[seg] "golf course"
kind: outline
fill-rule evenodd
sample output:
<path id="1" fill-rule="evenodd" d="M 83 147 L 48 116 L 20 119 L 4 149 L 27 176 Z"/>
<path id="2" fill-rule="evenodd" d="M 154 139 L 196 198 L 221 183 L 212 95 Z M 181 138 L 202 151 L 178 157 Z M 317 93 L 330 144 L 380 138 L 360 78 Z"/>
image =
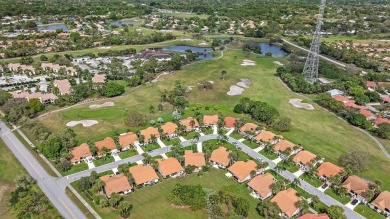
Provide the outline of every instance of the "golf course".
<path id="1" fill-rule="evenodd" d="M 291 92 L 275 75 L 278 66 L 273 61 L 286 62 L 285 58 L 267 58 L 254 55 L 245 55 L 237 46 L 233 45 L 224 52 L 223 56 L 217 59 L 199 61 L 183 67 L 182 70 L 176 71 L 171 74 L 160 77 L 159 81 L 141 86 L 119 97 L 76 106 L 66 110 L 51 113 L 38 121 L 54 132 L 65 130 L 67 122 L 82 120 L 97 120 L 98 124 L 88 127 L 77 125 L 72 127 L 77 134 L 79 144 L 88 140 L 94 141 L 103 139 L 104 137 L 128 131 L 137 131 L 146 127 L 127 127 L 124 122 L 127 114 L 132 111 L 137 111 L 145 113 L 149 120 L 155 120 L 159 117 L 163 118 L 165 122 L 172 120 L 172 106 L 166 105 L 161 113 L 149 114 L 149 108 L 152 104 L 156 109 L 159 102 L 162 90 L 172 90 L 175 81 L 179 81 L 185 86 L 193 86 L 187 95 L 190 102 L 190 109 L 184 111 L 182 117 L 192 116 L 191 106 L 198 106 L 203 114 L 213 115 L 219 112 L 227 116 L 243 117 L 233 112 L 233 108 L 243 96 L 256 100 L 265 101 L 278 109 L 281 115 L 291 119 L 293 127 L 289 132 L 282 133 L 283 137 L 297 144 L 301 144 L 305 149 L 322 156 L 328 161 L 338 164 L 338 157 L 349 150 L 355 149 L 367 152 L 371 157 L 371 163 L 369 170 L 359 173 L 359 176 L 373 180 L 382 180 L 382 190 L 390 190 L 390 178 L 383 173 L 390 173 L 390 161 L 369 137 L 325 110 L 312 103 L 315 110 L 309 110 L 295 107 L 289 103 L 289 99 L 303 98 Z M 244 89 L 242 95 L 230 96 L 226 94 L 231 86 L 237 84 L 242 79 L 249 79 L 251 83 L 249 87 Z M 199 90 L 196 85 L 203 81 L 213 81 L 213 90 Z M 97 104 L 102 104 L 108 101 L 114 102 L 114 106 L 91 109 L 88 105 Z M 255 61 L 255 65 L 247 66 L 240 65 L 244 59 Z M 222 69 L 227 72 L 224 80 L 220 80 Z M 310 100 L 304 99 L 303 103 L 310 103 Z M 381 141 L 388 144 L 387 140 Z"/>

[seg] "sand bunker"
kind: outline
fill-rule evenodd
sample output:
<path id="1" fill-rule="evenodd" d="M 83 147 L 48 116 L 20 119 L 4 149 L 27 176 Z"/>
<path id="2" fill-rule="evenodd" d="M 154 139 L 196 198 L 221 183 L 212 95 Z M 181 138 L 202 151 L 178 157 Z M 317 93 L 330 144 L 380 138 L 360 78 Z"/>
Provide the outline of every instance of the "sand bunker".
<path id="1" fill-rule="evenodd" d="M 230 90 L 226 93 L 230 96 L 241 95 L 243 93 L 244 89 L 238 86 L 234 85 L 233 84 L 230 88 Z"/>
<path id="2" fill-rule="evenodd" d="M 242 66 L 255 66 L 256 64 L 254 61 L 250 60 L 244 59 L 241 65 Z"/>
<path id="3" fill-rule="evenodd" d="M 203 42 L 199 44 L 200 46 L 207 45 L 209 44 L 205 42 Z"/>
<path id="4" fill-rule="evenodd" d="M 274 61 L 273 63 L 280 66 L 284 66 L 283 65 L 282 63 L 278 61 Z"/>
<path id="5" fill-rule="evenodd" d="M 290 99 L 289 102 L 291 104 L 295 107 L 298 108 L 303 108 L 308 110 L 312 110 L 314 109 L 313 105 L 306 103 L 301 103 L 302 99 Z"/>
<path id="6" fill-rule="evenodd" d="M 102 104 L 93 104 L 89 106 L 90 109 L 94 109 L 98 108 L 107 107 L 113 106 L 115 105 L 114 102 L 106 102 Z"/>
<path id="7" fill-rule="evenodd" d="M 110 49 L 112 47 L 110 46 L 106 46 L 102 47 L 97 48 L 99 49 Z"/>
<path id="8" fill-rule="evenodd" d="M 98 122 L 97 120 L 81 120 L 79 121 L 71 121 L 66 124 L 66 126 L 71 127 L 75 126 L 79 124 L 82 124 L 84 128 L 85 127 L 89 127 L 92 126 L 99 123 Z"/>
<path id="9" fill-rule="evenodd" d="M 241 79 L 240 78 L 241 82 L 238 82 L 237 85 L 244 88 L 249 88 L 249 86 L 251 83 L 252 82 L 248 79 Z"/>
<path id="10" fill-rule="evenodd" d="M 185 39 L 181 39 L 181 41 L 193 41 L 193 39 L 187 39 L 189 38 Z"/>

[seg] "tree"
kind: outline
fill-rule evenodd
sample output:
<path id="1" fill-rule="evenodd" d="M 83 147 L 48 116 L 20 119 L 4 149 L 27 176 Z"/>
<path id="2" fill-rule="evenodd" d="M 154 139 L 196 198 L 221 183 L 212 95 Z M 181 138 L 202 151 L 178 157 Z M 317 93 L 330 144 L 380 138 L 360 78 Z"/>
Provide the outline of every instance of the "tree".
<path id="1" fill-rule="evenodd" d="M 103 92 L 104 96 L 109 97 L 117 96 L 123 94 L 125 92 L 124 87 L 124 86 L 119 84 L 115 82 L 110 82 L 104 87 Z"/>
<path id="2" fill-rule="evenodd" d="M 303 213 L 304 212 L 308 211 L 310 207 L 308 202 L 306 202 L 308 201 L 304 199 L 299 201 L 296 203 L 296 204 L 298 208 L 302 209 Z"/>
<path id="3" fill-rule="evenodd" d="M 146 115 L 143 114 L 137 111 L 136 111 L 129 113 L 129 114 L 125 120 L 125 124 L 128 126 L 136 127 L 137 126 L 142 126 L 146 125 L 147 122 Z"/>
<path id="4" fill-rule="evenodd" d="M 40 58 L 41 61 L 48 61 L 48 57 L 44 55 L 41 55 Z"/>
<path id="5" fill-rule="evenodd" d="M 377 129 L 375 131 L 380 137 L 386 139 L 390 139 L 390 124 L 388 123 L 381 123 L 383 124 L 379 124 Z"/>
<path id="6" fill-rule="evenodd" d="M 291 123 L 291 119 L 286 117 L 282 117 L 277 120 L 277 121 L 273 123 L 272 128 L 276 130 L 277 131 L 285 132 L 290 130 L 292 126 Z"/>
<path id="7" fill-rule="evenodd" d="M 104 154 L 104 160 L 106 160 L 106 157 L 109 155 L 110 151 L 107 147 L 103 146 L 101 150 L 102 154 Z"/>
<path id="8" fill-rule="evenodd" d="M 189 165 L 185 167 L 185 172 L 186 174 L 190 174 L 194 171 L 196 167 L 192 165 Z"/>
<path id="9" fill-rule="evenodd" d="M 365 171 L 369 165 L 371 161 L 370 160 L 369 154 L 363 151 L 356 150 L 352 150 L 344 154 L 339 157 L 339 162 L 340 162 L 342 166 L 348 167 L 353 173 Z"/>
<path id="10" fill-rule="evenodd" d="M 126 218 L 130 215 L 130 211 L 133 209 L 133 205 L 129 202 L 127 201 L 123 201 L 121 202 L 120 203 L 118 207 L 121 215 L 121 216 L 125 216 Z"/>
<path id="11" fill-rule="evenodd" d="M 339 186 L 337 190 L 338 192 L 342 197 L 347 195 L 348 193 L 348 189 L 343 186 Z"/>
<path id="12" fill-rule="evenodd" d="M 117 207 L 119 203 L 122 199 L 122 198 L 118 193 L 112 192 L 114 193 L 111 193 L 110 199 L 110 203 L 113 208 L 117 208 Z"/>
<path id="13" fill-rule="evenodd" d="M 227 73 L 225 70 L 222 70 L 221 73 L 221 78 L 223 81 Z"/>
<path id="14" fill-rule="evenodd" d="M 160 103 L 158 106 L 158 111 L 161 112 L 163 111 L 163 105 Z"/>
<path id="15" fill-rule="evenodd" d="M 328 208 L 327 208 L 326 212 L 331 219 L 346 219 L 346 216 L 344 214 L 344 209 L 342 207 L 334 205 L 333 205 Z"/>
<path id="16" fill-rule="evenodd" d="M 152 116 L 155 112 L 155 107 L 152 105 L 149 106 L 149 111 Z"/>
<path id="17" fill-rule="evenodd" d="M 142 155 L 144 159 L 143 160 L 144 163 L 146 164 L 150 164 L 151 163 L 153 158 L 147 153 L 143 153 Z"/>
<path id="18" fill-rule="evenodd" d="M 274 202 L 272 202 L 268 199 L 266 199 L 259 203 L 256 209 L 258 211 L 259 215 L 267 219 L 280 219 L 281 217 L 279 216 L 280 210 L 279 206 Z"/>
<path id="19" fill-rule="evenodd" d="M 32 100 L 31 98 L 28 104 L 35 112 L 40 112 L 44 110 L 45 108 L 45 106 L 39 101 L 40 100 L 36 98 L 32 98 Z"/>
<path id="20" fill-rule="evenodd" d="M 69 170 L 70 170 L 71 166 L 71 162 L 69 160 L 65 159 L 61 159 L 60 163 L 58 165 L 59 169 L 63 172 L 65 172 Z"/>
<path id="21" fill-rule="evenodd" d="M 0 106 L 3 106 L 8 99 L 12 98 L 12 95 L 9 93 L 4 91 L 0 91 Z"/>

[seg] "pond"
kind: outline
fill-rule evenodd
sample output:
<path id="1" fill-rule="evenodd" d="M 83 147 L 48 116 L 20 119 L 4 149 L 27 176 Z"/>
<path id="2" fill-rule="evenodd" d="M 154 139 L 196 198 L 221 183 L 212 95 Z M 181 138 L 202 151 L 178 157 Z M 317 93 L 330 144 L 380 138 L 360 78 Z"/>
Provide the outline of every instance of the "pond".
<path id="1" fill-rule="evenodd" d="M 57 23 L 47 24 L 43 24 L 39 22 L 37 22 L 37 25 L 38 31 L 55 31 L 57 29 L 62 29 L 62 31 L 68 31 L 68 30 L 64 23 Z"/>
<path id="2" fill-rule="evenodd" d="M 125 25 L 125 26 L 132 25 L 133 25 L 137 22 L 126 20 L 119 20 L 115 21 L 109 21 L 110 25 L 120 26 Z"/>
<path id="3" fill-rule="evenodd" d="M 179 45 L 175 45 L 177 46 L 173 46 L 165 47 L 162 49 L 165 51 L 170 51 L 182 53 L 186 53 L 186 50 L 190 50 L 194 53 L 202 53 L 206 52 L 213 51 L 213 48 L 211 47 L 201 47 L 191 46 Z M 208 54 L 200 54 L 198 55 L 198 59 L 210 59 L 215 58 L 215 55 L 211 53 L 206 53 Z"/>
<path id="4" fill-rule="evenodd" d="M 256 43 L 254 44 L 258 44 L 261 49 L 262 53 L 264 54 L 268 52 L 271 52 L 273 57 L 283 57 L 287 54 L 286 53 L 285 51 L 281 49 L 281 47 L 276 45 L 272 45 L 268 43 Z"/>

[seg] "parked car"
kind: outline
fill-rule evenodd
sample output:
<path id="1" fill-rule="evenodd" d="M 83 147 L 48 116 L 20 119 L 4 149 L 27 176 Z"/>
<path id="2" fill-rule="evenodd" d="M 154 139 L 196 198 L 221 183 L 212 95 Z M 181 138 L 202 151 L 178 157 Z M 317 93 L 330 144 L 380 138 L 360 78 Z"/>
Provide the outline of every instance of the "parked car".
<path id="1" fill-rule="evenodd" d="M 322 189 L 326 189 L 328 187 L 328 183 L 327 185 L 326 183 L 321 186 Z"/>
<path id="2" fill-rule="evenodd" d="M 353 205 L 353 206 L 357 204 L 358 203 L 358 199 L 355 199 L 351 201 L 351 205 Z"/>

